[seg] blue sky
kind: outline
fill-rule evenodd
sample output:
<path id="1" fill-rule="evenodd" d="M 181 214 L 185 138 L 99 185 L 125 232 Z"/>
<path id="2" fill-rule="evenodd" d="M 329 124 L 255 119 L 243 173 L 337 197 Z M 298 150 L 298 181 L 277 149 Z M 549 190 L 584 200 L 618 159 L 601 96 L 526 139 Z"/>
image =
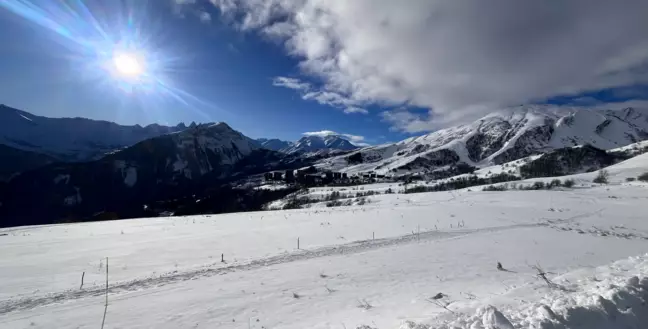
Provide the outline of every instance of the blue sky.
<path id="1" fill-rule="evenodd" d="M 390 131 L 387 123 L 383 122 L 376 111 L 369 115 L 349 114 L 316 102 L 304 100 L 294 91 L 272 85 L 276 76 L 298 75 L 297 61 L 286 54 L 280 46 L 250 33 L 243 33 L 216 21 L 206 23 L 189 14 L 180 16 L 170 5 L 132 5 L 137 17 L 146 21 L 142 26 L 142 33 L 160 33 L 156 40 L 160 45 L 148 50 L 166 56 L 179 58 L 165 73 L 176 87 L 189 95 L 179 95 L 180 100 L 161 93 L 129 93 L 119 88 L 119 82 L 101 76 L 101 72 L 87 72 L 84 61 L 94 61 L 93 57 L 83 53 L 74 42 L 54 31 L 37 23 L 35 19 L 46 19 L 46 15 L 29 19 L 0 8 L 0 42 L 3 46 L 0 64 L 0 102 L 39 115 L 55 117 L 72 117 L 76 116 L 113 121 L 123 124 L 145 124 L 156 123 L 174 125 L 178 123 L 224 121 L 250 137 L 273 137 L 295 141 L 305 132 L 328 130 L 367 137 L 372 144 L 401 139 L 407 134 Z M 96 19 L 112 19 L 122 13 L 119 6 L 109 4 L 110 15 L 102 16 L 97 9 Z M 89 22 L 79 24 L 79 30 L 88 30 L 89 35 L 98 35 Z M 115 34 L 128 29 L 125 25 L 107 31 Z M 162 21 L 161 27 L 151 21 Z"/>
<path id="2" fill-rule="evenodd" d="M 451 125 L 470 121 L 500 107 L 535 102 L 589 106 L 645 105 L 648 94 L 648 28 L 641 14 L 646 2 L 637 1 L 621 8 L 599 0 L 592 7 L 568 3 L 547 11 L 543 4 L 527 5 L 511 0 L 498 0 L 505 10 L 493 10 L 477 1 L 467 0 L 441 6 L 432 2 L 413 0 L 408 7 L 394 2 L 353 1 L 205 0 L 111 1 L 89 0 L 46 1 L 6 0 L 0 4 L 0 102 L 40 115 L 59 117 L 78 116 L 134 124 L 224 121 L 250 137 L 273 137 L 296 141 L 304 132 L 331 131 L 358 136 L 354 141 L 374 144 L 401 139 Z M 146 54 L 151 81 L 140 85 L 112 76 L 98 66 L 124 47 Z M 615 25 L 597 32 L 608 20 Z M 591 26 L 585 35 L 580 26 Z M 444 16 L 429 16 L 436 12 L 445 12 Z M 475 12 L 485 20 L 474 20 Z"/>

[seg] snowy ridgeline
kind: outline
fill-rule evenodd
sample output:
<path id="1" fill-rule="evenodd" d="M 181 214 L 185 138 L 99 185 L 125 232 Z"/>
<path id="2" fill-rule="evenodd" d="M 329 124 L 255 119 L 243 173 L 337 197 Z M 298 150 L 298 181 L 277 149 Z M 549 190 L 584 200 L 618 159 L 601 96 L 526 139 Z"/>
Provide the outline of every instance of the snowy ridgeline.
<path id="1" fill-rule="evenodd" d="M 508 108 L 490 114 L 472 123 L 439 130 L 423 136 L 409 138 L 400 142 L 368 147 L 340 156 L 321 160 L 316 166 L 324 170 L 342 171 L 350 174 L 374 171 L 380 174 L 399 174 L 424 172 L 429 169 L 437 169 L 456 164 L 460 162 L 481 168 L 496 164 L 500 164 L 532 155 L 562 148 L 588 144 L 600 149 L 611 150 L 644 140 L 648 130 L 648 109 L 627 109 L 614 111 L 545 105 L 532 105 Z"/>

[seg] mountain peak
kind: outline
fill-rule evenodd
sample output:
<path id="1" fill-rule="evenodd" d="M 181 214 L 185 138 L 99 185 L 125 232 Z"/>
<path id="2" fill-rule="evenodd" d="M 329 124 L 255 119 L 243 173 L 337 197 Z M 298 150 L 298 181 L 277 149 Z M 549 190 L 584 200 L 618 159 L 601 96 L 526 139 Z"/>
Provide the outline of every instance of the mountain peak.
<path id="1" fill-rule="evenodd" d="M 291 147 L 294 143 L 277 139 L 259 138 L 255 140 L 261 145 L 262 149 L 263 148 L 275 151 L 278 151 Z"/>
<path id="2" fill-rule="evenodd" d="M 310 135 L 300 138 L 294 145 L 282 150 L 282 152 L 289 153 L 309 153 L 327 150 L 349 151 L 359 148 L 352 144 L 345 138 L 343 136 L 330 134 L 324 136 L 314 135 Z"/>

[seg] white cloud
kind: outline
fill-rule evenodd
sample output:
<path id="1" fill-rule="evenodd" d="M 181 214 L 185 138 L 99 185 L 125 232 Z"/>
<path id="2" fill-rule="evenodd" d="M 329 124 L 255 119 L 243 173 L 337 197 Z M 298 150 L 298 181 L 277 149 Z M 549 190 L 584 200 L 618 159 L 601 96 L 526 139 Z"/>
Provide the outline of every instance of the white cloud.
<path id="1" fill-rule="evenodd" d="M 286 77 L 277 77 L 273 79 L 273 85 L 276 86 L 288 88 L 298 90 L 307 91 L 311 88 L 309 83 L 302 82 L 298 79 Z"/>
<path id="2" fill-rule="evenodd" d="M 609 103 L 599 104 L 592 107 L 603 109 L 610 109 L 617 110 L 624 109 L 630 107 L 637 108 L 648 109 L 648 100 L 644 99 L 640 99 L 636 100 L 632 100 L 620 102 Z"/>
<path id="3" fill-rule="evenodd" d="M 353 106 L 350 106 L 344 109 L 344 113 L 350 114 L 353 113 L 367 114 L 370 113 L 366 109 Z"/>
<path id="4" fill-rule="evenodd" d="M 256 30 L 265 35 L 283 41 L 288 53 L 299 58 L 302 72 L 324 82 L 322 88 L 308 88 L 310 99 L 345 108 L 369 104 L 388 106 L 411 105 L 430 109 L 428 115 L 409 117 L 401 110 L 383 116 L 389 121 L 405 123 L 395 128 L 411 131 L 427 130 L 472 119 L 498 107 L 528 102 L 559 94 L 577 93 L 588 90 L 648 82 L 648 0 L 610 1 L 606 0 L 531 1 L 509 0 L 411 0 L 405 1 L 377 0 L 211 0 L 226 16 L 231 17 L 239 29 Z M 330 94 L 340 95 L 339 100 Z"/>
<path id="5" fill-rule="evenodd" d="M 412 133 L 416 133 L 429 131 L 435 128 L 436 123 L 432 123 L 432 120 L 427 116 L 417 115 L 408 111 L 405 109 L 400 109 L 398 110 L 381 112 L 382 120 L 391 124 L 392 130 L 401 131 Z"/>
<path id="6" fill-rule="evenodd" d="M 320 137 L 333 136 L 338 136 L 342 138 L 347 140 L 353 144 L 357 146 L 368 146 L 370 145 L 366 140 L 364 136 L 348 134 L 338 133 L 334 131 L 328 130 L 321 130 L 323 131 L 306 132 L 301 135 L 308 136 L 316 136 Z"/>
<path id="7" fill-rule="evenodd" d="M 209 13 L 205 12 L 201 12 L 198 14 L 201 21 L 206 23 L 211 22 L 211 15 Z"/>
<path id="8" fill-rule="evenodd" d="M 313 87 L 310 83 L 304 82 L 298 79 L 286 77 L 275 77 L 273 80 L 273 86 L 283 87 L 296 90 L 301 94 L 302 99 L 307 100 L 314 100 L 320 104 L 342 109 L 347 114 L 352 114 L 356 113 L 361 114 L 369 114 L 366 109 L 356 106 L 356 102 L 348 97 L 333 91 L 323 90 L 319 90 Z"/>
<path id="9" fill-rule="evenodd" d="M 329 130 L 321 130 L 323 131 L 307 132 L 306 132 L 301 135 L 307 136 L 311 136 L 324 137 L 334 135 L 340 135 L 339 133 Z"/>

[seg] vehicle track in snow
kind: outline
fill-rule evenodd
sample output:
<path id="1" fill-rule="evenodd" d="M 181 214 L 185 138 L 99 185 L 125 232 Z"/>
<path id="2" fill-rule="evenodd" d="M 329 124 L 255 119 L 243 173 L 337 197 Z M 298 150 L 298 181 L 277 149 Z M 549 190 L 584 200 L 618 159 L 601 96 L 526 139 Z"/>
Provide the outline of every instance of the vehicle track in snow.
<path id="1" fill-rule="evenodd" d="M 282 254 L 229 265 L 221 263 L 216 263 L 188 271 L 174 271 L 151 277 L 140 278 L 130 281 L 116 282 L 108 286 L 108 294 L 112 295 L 143 290 L 217 275 L 224 275 L 235 272 L 253 270 L 270 266 L 331 256 L 355 254 L 393 246 L 417 243 L 438 241 L 467 236 L 475 234 L 496 232 L 521 228 L 549 226 L 544 222 L 520 224 L 486 228 L 450 231 L 429 231 L 382 239 L 356 241 L 347 244 L 328 246 Z M 84 298 L 102 296 L 106 294 L 105 286 L 96 285 L 82 290 L 70 290 L 29 297 L 15 297 L 0 301 L 0 315 L 16 311 L 26 310 L 41 306 Z"/>

